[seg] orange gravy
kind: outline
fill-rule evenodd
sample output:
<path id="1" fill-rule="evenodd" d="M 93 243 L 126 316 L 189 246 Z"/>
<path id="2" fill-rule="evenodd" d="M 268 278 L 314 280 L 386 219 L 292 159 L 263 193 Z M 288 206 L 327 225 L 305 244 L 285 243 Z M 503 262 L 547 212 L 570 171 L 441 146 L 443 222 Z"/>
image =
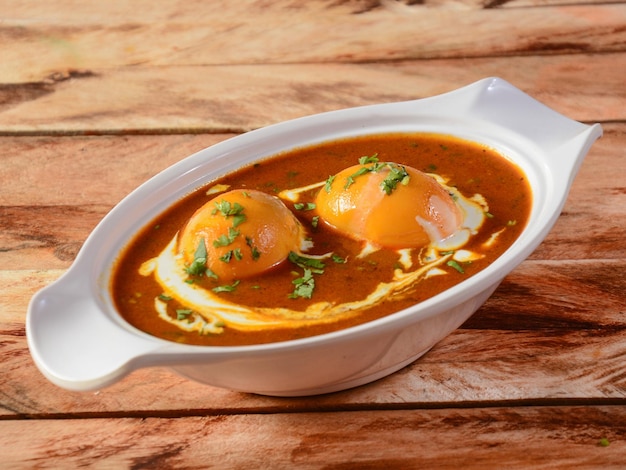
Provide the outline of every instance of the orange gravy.
<path id="1" fill-rule="evenodd" d="M 526 177 L 516 165 L 492 149 L 479 144 L 449 136 L 434 134 L 402 134 L 365 135 L 291 150 L 258 162 L 220 178 L 197 190 L 165 211 L 134 238 L 121 255 L 115 267 L 111 288 L 116 308 L 128 323 L 152 335 L 173 341 L 199 345 L 233 345 L 267 343 L 316 335 L 370 321 L 403 309 L 439 293 L 468 278 L 486 267 L 512 244 L 524 228 L 529 217 L 532 195 Z M 484 258 L 463 265 L 461 272 L 448 266 L 446 275 L 424 279 L 401 297 L 362 311 L 356 317 L 328 324 L 289 329 L 246 332 L 225 328 L 222 334 L 201 335 L 195 332 L 188 333 L 160 319 L 154 309 L 154 298 L 162 293 L 162 289 L 152 277 L 141 276 L 137 271 L 143 262 L 158 255 L 196 210 L 214 196 L 206 196 L 207 188 L 216 184 L 227 184 L 231 189 L 240 188 L 254 189 L 274 194 L 286 189 L 302 187 L 326 180 L 329 176 L 355 164 L 360 157 L 377 153 L 381 161 L 391 161 L 429 173 L 435 173 L 448 179 L 448 185 L 458 188 L 463 195 L 481 194 L 489 203 L 489 212 L 483 226 L 467 247 L 484 243 L 491 234 L 505 228 Z M 269 272 L 255 278 L 241 280 L 235 290 L 218 294 L 231 301 L 245 306 L 300 309 L 306 307 L 307 303 L 324 301 L 341 303 L 364 298 L 381 282 L 388 281 L 398 263 L 398 253 L 390 250 L 380 250 L 362 259 L 356 259 L 362 244 L 339 234 L 320 222 L 313 229 L 313 211 L 292 210 L 308 231 L 314 243 L 312 254 L 335 252 L 348 262 L 342 263 L 327 262 L 323 275 L 316 277 L 315 291 L 311 299 L 289 297 L 293 287 L 293 264 L 286 262 Z M 215 281 L 207 279 L 203 281 L 209 290 Z"/>

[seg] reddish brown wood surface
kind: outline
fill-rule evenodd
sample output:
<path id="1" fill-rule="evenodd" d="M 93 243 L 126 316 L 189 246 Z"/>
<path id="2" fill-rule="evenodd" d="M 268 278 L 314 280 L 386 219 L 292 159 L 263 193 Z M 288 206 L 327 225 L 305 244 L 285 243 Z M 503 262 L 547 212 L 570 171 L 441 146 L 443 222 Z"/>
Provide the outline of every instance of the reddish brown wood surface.
<path id="1" fill-rule="evenodd" d="M 94 466 L 105 468 L 188 468 L 192 466 L 204 468 L 307 468 L 409 468 L 502 468 L 545 468 L 622 469 L 626 447 L 626 412 L 622 406 L 559 407 L 531 407 L 433 410 L 390 410 L 363 412 L 250 414 L 188 417 L 176 419 L 158 418 L 100 418 L 53 421 L 42 427 L 37 421 L 0 422 L 0 445 L 4 445 L 3 463 L 11 467 L 48 468 Z M 29 451 L 24 459 L 24 448 Z"/>
<path id="2" fill-rule="evenodd" d="M 84 3 L 0 0 L 0 313 L 0 466 L 4 468 L 71 468 L 84 465 L 105 468 L 459 468 L 622 468 L 626 459 L 626 310 L 624 306 L 626 249 L 626 4 L 619 2 L 517 0 L 508 2 L 395 0 L 238 2 L 162 1 Z M 59 277 L 70 265 L 88 234 L 111 208 L 145 179 L 196 151 L 243 132 L 294 117 L 351 106 L 419 98 L 451 90 L 487 76 L 501 76 L 558 111 L 583 122 L 602 122 L 605 133 L 588 154 L 554 229 L 533 254 L 506 278 L 492 297 L 470 320 L 412 365 L 377 382 L 348 391 L 321 396 L 283 399 L 244 394 L 193 383 L 160 368 L 138 370 L 111 387 L 94 392 L 68 392 L 49 383 L 34 366 L 26 343 L 24 322 L 28 301 L 36 291 Z"/>
<path id="3" fill-rule="evenodd" d="M 296 117 L 353 106 L 416 99 L 450 91 L 489 76 L 500 76 L 566 116 L 581 121 L 621 121 L 624 116 L 623 102 L 626 98 L 623 75 L 626 64 L 626 51 L 615 52 L 545 55 L 500 56 L 475 58 L 388 61 L 383 60 L 370 63 L 276 64 L 196 66 L 166 66 L 118 67 L 55 73 L 53 78 L 39 77 L 36 81 L 2 85 L 0 76 L 0 135 L 37 135 L 207 133 L 242 132 Z"/>

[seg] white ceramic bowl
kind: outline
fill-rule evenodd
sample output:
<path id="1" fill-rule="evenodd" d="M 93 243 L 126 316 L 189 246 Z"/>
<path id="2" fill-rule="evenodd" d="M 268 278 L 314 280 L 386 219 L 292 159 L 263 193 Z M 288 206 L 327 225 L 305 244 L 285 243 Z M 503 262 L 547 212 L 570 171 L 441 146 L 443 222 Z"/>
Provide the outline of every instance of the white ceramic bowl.
<path id="1" fill-rule="evenodd" d="M 148 366 L 167 366 L 184 376 L 203 383 L 235 390 L 281 396 L 298 396 L 332 392 L 364 384 L 388 375 L 416 360 L 471 316 L 494 291 L 504 277 L 533 251 L 549 232 L 559 215 L 573 179 L 591 145 L 602 133 L 600 125 L 583 125 L 554 112 L 499 78 L 487 78 L 459 90 L 427 99 L 354 108 L 305 117 L 250 132 L 201 151 L 177 163 L 140 186 L 107 215 L 88 238 L 71 268 L 58 280 L 37 293 L 31 301 L 27 315 L 26 330 L 30 351 L 41 372 L 53 383 L 71 390 L 91 390 L 113 383 L 135 369 Z M 135 233 L 164 209 L 199 186 L 248 163 L 294 147 L 348 136 L 399 131 L 419 131 L 449 134 L 487 144 L 517 163 L 526 173 L 534 195 L 530 221 L 518 240 L 491 266 L 454 287 L 415 306 L 371 322 L 324 335 L 271 344 L 231 347 L 209 347 L 178 344 L 152 337 L 127 324 L 116 312 L 108 290 L 113 261 Z"/>

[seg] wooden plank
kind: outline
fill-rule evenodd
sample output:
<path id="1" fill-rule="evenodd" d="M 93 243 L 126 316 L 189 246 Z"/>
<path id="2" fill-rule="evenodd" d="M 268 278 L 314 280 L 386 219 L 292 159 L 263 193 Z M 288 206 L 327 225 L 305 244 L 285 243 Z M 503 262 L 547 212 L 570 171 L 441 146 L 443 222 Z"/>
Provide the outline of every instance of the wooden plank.
<path id="1" fill-rule="evenodd" d="M 154 175 L 189 155 L 233 136 L 229 134 L 214 135 L 111 136 L 95 137 L 25 137 L 3 138 L 0 171 L 0 207 L 103 206 L 112 207 L 131 191 Z"/>
<path id="2" fill-rule="evenodd" d="M 60 389 L 45 380 L 32 364 L 24 345 L 11 345 L 11 337 L 3 335 L 3 375 L 1 379 L 0 420 L 19 417 L 37 419 L 106 416 L 182 416 L 193 414 L 272 413 L 283 411 L 296 412 L 377 409 L 400 407 L 437 408 L 480 406 L 515 406 L 594 402 L 623 403 L 626 396 L 626 386 L 623 375 L 624 344 L 626 336 L 623 332 L 600 332 L 569 333 L 545 331 L 540 333 L 522 332 L 509 333 L 490 330 L 459 330 L 437 346 L 422 359 L 396 373 L 374 383 L 334 394 L 299 398 L 276 398 L 236 392 L 188 381 L 162 368 L 139 370 L 112 386 L 95 392 L 72 392 Z M 562 343 L 567 350 L 559 353 Z M 485 351 L 476 353 L 483 346 Z"/>
<path id="3" fill-rule="evenodd" d="M 569 5 L 586 5 L 616 3 L 623 3 L 622 0 L 528 0 L 481 0 L 477 1 L 473 0 L 426 0 L 418 2 L 414 0 L 403 0 L 406 5 L 417 4 L 431 8 L 449 8 L 470 9 L 491 8 L 514 9 L 528 7 L 548 6 Z"/>
<path id="4" fill-rule="evenodd" d="M 269 15 L 286 10 L 298 15 L 320 14 L 355 15 L 377 10 L 420 11 L 427 8 L 456 9 L 476 9 L 554 6 L 559 5 L 601 5 L 624 2 L 617 0 L 501 0 L 497 1 L 479 0 L 425 0 L 421 1 L 409 0 L 358 0 L 354 1 L 320 0 L 311 0 L 307 2 L 300 2 L 292 0 L 275 0 L 269 3 L 259 0 L 248 0 L 244 2 L 213 1 L 208 4 L 198 0 L 187 0 L 183 6 L 178 0 L 161 0 L 158 8 L 153 8 L 153 3 L 149 0 L 136 0 L 133 8 L 122 0 L 110 0 L 106 5 L 77 3 L 71 0 L 57 0 L 54 6 L 43 0 L 22 0 L 18 3 L 7 0 L 0 0 L 0 11 L 5 12 L 5 20 L 35 23 L 46 22 L 57 24 L 109 24 L 122 23 L 129 18 L 138 18 L 147 23 L 164 22 L 176 19 L 183 21 L 193 21 L 201 18 L 219 22 L 219 18 L 213 18 L 217 12 L 223 17 L 230 19 L 250 15 Z"/>
<path id="5" fill-rule="evenodd" d="M 13 13 L 3 19 L 0 46 L 0 83 L 11 84 L 37 81 L 72 70 L 97 70 L 131 66 L 197 66 L 225 64 L 363 62 L 414 59 L 457 58 L 511 55 L 625 51 L 626 4 L 565 5 L 519 8 L 513 16 L 503 9 L 460 8 L 453 3 L 450 8 L 435 8 L 407 2 L 337 2 L 330 0 L 306 2 L 204 2 L 197 0 L 184 3 L 171 2 L 161 11 L 143 2 L 131 4 L 119 1 L 100 6 L 65 3 L 65 8 L 53 9 L 37 1 L 37 8 L 21 9 L 12 2 L 4 8 Z"/>
<path id="6" fill-rule="evenodd" d="M 517 468 L 530 469 L 577 468 L 581 469 L 622 468 L 626 451 L 626 408 L 620 406 L 574 407 L 550 407 L 375 411 L 304 414 L 284 413 L 267 415 L 203 416 L 174 419 L 109 419 L 24 421 L 0 421 L 0 446 L 3 450 L 3 464 L 10 468 L 26 467 L 49 468 L 94 466 L 105 468 L 299 468 L 308 469 L 331 468 L 437 468 L 448 469 Z"/>
<path id="7" fill-rule="evenodd" d="M 109 68 L 64 72 L 54 78 L 0 86 L 0 135 L 64 134 L 205 133 L 242 132 L 296 117 L 348 107 L 415 99 L 445 93 L 489 76 L 500 76 L 561 113 L 580 121 L 626 121 L 626 90 L 622 73 L 626 68 L 626 52 L 612 54 L 536 56 L 395 62 L 391 63 L 228 66 L 152 66 Z"/>
<path id="8" fill-rule="evenodd" d="M 290 0 L 237 2 L 189 0 L 152 0 L 92 2 L 25 0 L 0 0 L 0 287 L 0 452 L 3 468 L 211 468 L 583 468 L 623 468 L 626 451 L 626 319 L 623 306 L 626 218 L 626 153 L 626 91 L 623 72 L 626 62 L 626 3 L 600 0 Z M 547 240 L 505 280 L 477 314 L 416 362 L 372 384 L 324 396 L 284 399 L 233 392 L 188 381 L 163 368 L 141 369 L 102 391 L 80 393 L 61 390 L 41 376 L 30 356 L 25 335 L 26 307 L 34 292 L 58 278 L 70 264 L 90 230 L 115 203 L 145 179 L 195 151 L 236 134 L 290 118 L 350 106 L 418 98 L 452 90 L 482 77 L 500 75 L 555 109 L 579 121 L 604 123 L 605 137 L 594 145 L 574 184 L 563 213 Z"/>
<path id="9" fill-rule="evenodd" d="M 494 329 L 518 331 L 543 329 L 567 332 L 572 331 L 591 331 L 600 338 L 602 334 L 595 331 L 606 328 L 606 333 L 610 335 L 612 329 L 624 327 L 622 292 L 625 284 L 619 268 L 626 258 L 612 260 L 591 259 L 587 260 L 526 261 L 516 268 L 504 281 L 481 310 L 465 324 L 464 328 Z M 610 270 L 616 270 L 616 274 L 611 274 Z"/>
<path id="10" fill-rule="evenodd" d="M 159 136 L 49 137 L 24 137 L 4 138 L 0 180 L 4 181 L 0 189 L 0 266 L 6 269 L 59 269 L 68 267 L 88 234 L 112 207 L 137 186 L 161 170 L 196 151 L 225 139 L 232 135 L 165 135 Z M 551 233 L 532 255 L 531 259 L 596 259 L 625 258 L 626 246 L 622 234 L 626 232 L 626 192 L 624 180 L 614 175 L 626 174 L 626 160 L 623 149 L 626 144 L 626 126 L 622 124 L 606 124 L 604 137 L 593 146 L 574 183 L 563 213 Z"/>
<path id="11" fill-rule="evenodd" d="M 0 271 L 0 360 L 4 370 L 0 377 L 0 417 L 21 416 L 36 417 L 98 415 L 109 413 L 138 415 L 188 413 L 194 410 L 213 413 L 229 413 L 250 410 L 257 412 L 274 412 L 286 406 L 292 411 L 374 408 L 382 406 L 452 406 L 464 403 L 542 402 L 553 403 L 566 398 L 572 400 L 621 400 L 626 398 L 626 377 L 623 373 L 623 361 L 626 356 L 626 319 L 623 314 L 623 283 L 621 272 L 624 260 L 595 261 L 526 261 L 509 275 L 491 298 L 465 325 L 435 346 L 426 356 L 397 373 L 375 383 L 348 391 L 319 397 L 280 399 L 232 392 L 184 380 L 164 369 L 145 369 L 137 371 L 111 387 L 95 392 L 72 392 L 61 390 L 47 381 L 36 369 L 29 354 L 24 336 L 24 325 L 27 303 L 35 291 L 57 278 L 64 271 Z"/>

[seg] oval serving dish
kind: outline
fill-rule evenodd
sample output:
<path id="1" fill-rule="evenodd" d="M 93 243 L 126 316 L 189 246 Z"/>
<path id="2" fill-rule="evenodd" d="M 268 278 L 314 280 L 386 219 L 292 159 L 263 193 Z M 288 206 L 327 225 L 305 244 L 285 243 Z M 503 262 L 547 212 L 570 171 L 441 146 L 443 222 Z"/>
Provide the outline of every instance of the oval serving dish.
<path id="1" fill-rule="evenodd" d="M 139 367 L 165 366 L 192 380 L 233 390 L 279 396 L 299 396 L 333 392 L 365 384 L 392 373 L 416 360 L 470 317 L 485 302 L 506 275 L 533 252 L 552 228 L 562 209 L 574 177 L 593 142 L 603 134 L 600 125 L 587 126 L 560 115 L 499 78 L 487 78 L 468 86 L 442 95 L 414 101 L 358 107 L 301 118 L 249 132 L 196 153 L 153 177 L 120 202 L 100 223 L 85 242 L 73 265 L 62 277 L 37 293 L 30 302 L 26 323 L 27 338 L 32 357 L 43 374 L 56 385 L 72 390 L 92 390 L 111 384 Z M 525 172 L 534 195 L 529 222 L 517 241 L 487 268 L 459 284 L 417 305 L 371 322 L 319 336 L 260 345 L 216 347 L 177 344 L 148 335 L 127 324 L 116 311 L 109 291 L 112 269 L 117 256 L 138 231 L 168 207 L 198 187 L 240 167 L 288 149 L 345 137 L 390 132 L 425 132 L 452 135 L 490 146 L 517 164 Z"/>

